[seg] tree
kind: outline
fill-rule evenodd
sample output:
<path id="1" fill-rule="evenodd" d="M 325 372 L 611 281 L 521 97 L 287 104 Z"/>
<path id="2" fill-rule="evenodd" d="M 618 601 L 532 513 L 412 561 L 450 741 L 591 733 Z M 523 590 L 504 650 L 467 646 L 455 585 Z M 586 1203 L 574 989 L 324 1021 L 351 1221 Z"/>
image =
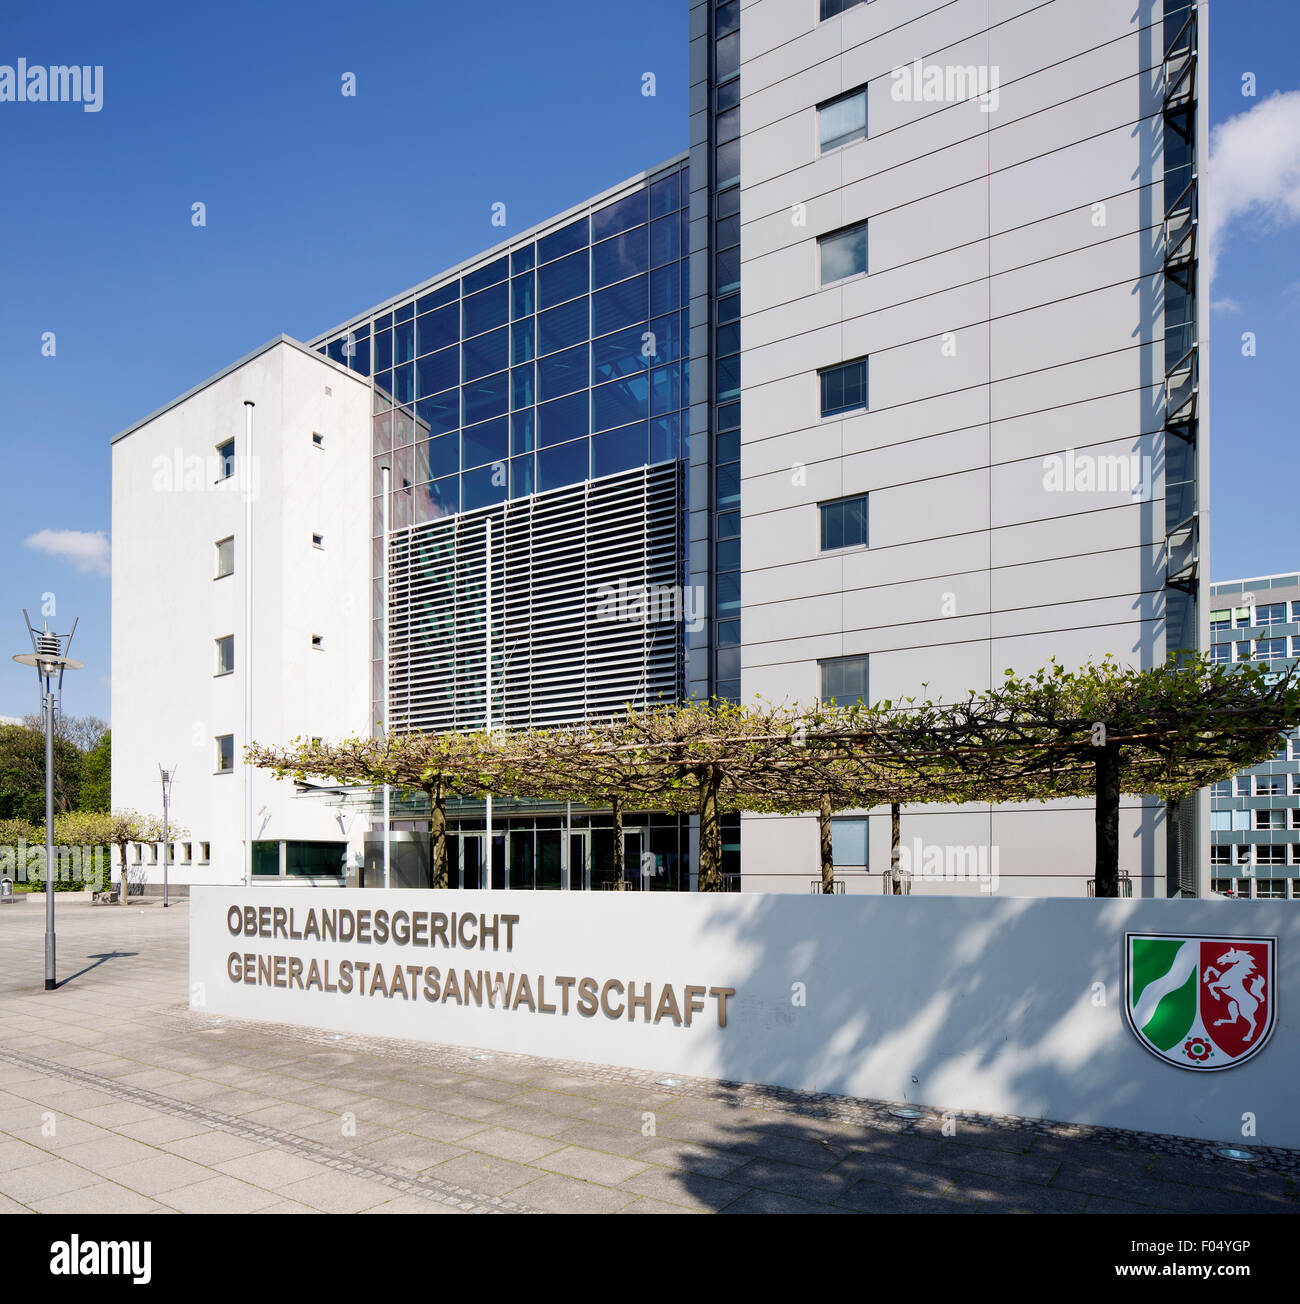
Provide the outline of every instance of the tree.
<path id="1" fill-rule="evenodd" d="M 80 806 L 82 810 L 106 814 L 110 809 L 111 739 L 110 732 L 106 730 L 93 748 L 85 752 L 82 763 L 80 791 Z"/>
<path id="2" fill-rule="evenodd" d="M 43 728 L 33 728 L 23 725 L 0 725 L 0 818 L 16 818 L 43 823 L 45 811 L 45 740 Z M 74 745 L 56 734 L 54 741 L 54 794 L 56 811 L 68 811 L 76 808 L 80 785 L 82 757 Z"/>

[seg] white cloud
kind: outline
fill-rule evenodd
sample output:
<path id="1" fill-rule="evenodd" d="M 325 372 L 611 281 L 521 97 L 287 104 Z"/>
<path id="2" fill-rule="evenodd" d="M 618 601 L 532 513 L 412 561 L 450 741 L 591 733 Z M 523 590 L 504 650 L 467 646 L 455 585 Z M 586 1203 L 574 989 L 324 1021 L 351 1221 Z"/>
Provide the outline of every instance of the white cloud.
<path id="1" fill-rule="evenodd" d="M 1247 111 L 1231 117 L 1214 128 L 1210 139 L 1209 190 L 1206 215 L 1209 235 L 1206 253 L 1207 273 L 1212 279 L 1218 260 L 1231 229 L 1250 219 L 1267 231 L 1300 223 L 1300 90 L 1277 93 Z"/>
<path id="2" fill-rule="evenodd" d="M 1229 297 L 1211 301 L 1211 308 L 1214 310 L 1234 314 L 1239 314 L 1242 310 L 1240 304 L 1236 299 Z"/>
<path id="3" fill-rule="evenodd" d="M 53 557 L 68 561 L 83 573 L 110 575 L 110 544 L 106 532 L 90 532 L 71 530 L 41 530 L 25 539 L 26 546 Z"/>

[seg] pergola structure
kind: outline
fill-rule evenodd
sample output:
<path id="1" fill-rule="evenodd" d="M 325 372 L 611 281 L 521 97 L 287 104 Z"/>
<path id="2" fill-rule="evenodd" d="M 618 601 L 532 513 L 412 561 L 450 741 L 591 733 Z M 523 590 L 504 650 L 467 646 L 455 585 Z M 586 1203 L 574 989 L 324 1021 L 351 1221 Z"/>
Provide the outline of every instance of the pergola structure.
<path id="1" fill-rule="evenodd" d="M 1280 736 L 1300 721 L 1300 667 L 1276 674 L 1266 664 L 1228 667 L 1186 658 L 1151 670 L 1125 669 L 1110 659 L 1072 671 L 1054 663 L 1030 676 L 1007 675 L 999 687 L 953 703 L 906 701 L 806 708 L 695 701 L 630 710 L 615 718 L 549 730 L 485 733 L 416 734 L 248 749 L 248 762 L 303 779 L 309 774 L 351 783 L 423 790 L 430 799 L 435 887 L 447 885 L 446 796 L 495 795 L 611 806 L 621 883 L 622 812 L 647 809 L 698 815 L 700 831 L 699 890 L 722 891 L 721 816 L 724 811 L 819 814 L 823 891 L 832 892 L 831 812 L 890 804 L 896 817 L 901 805 L 1022 802 L 1093 796 L 1096 808 L 1096 895 L 1119 893 L 1119 804 L 1121 792 L 1176 799 L 1273 756 Z"/>

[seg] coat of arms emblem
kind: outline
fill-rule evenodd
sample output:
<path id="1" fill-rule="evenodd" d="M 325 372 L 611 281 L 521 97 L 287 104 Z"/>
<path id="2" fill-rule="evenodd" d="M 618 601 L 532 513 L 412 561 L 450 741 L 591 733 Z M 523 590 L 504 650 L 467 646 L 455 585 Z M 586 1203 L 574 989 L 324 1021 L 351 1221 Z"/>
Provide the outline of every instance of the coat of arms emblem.
<path id="1" fill-rule="evenodd" d="M 1214 1071 L 1235 1067 L 1258 1053 L 1270 1038 L 1276 1020 L 1275 981 L 1276 938 L 1184 936 L 1130 933 L 1125 935 L 1125 1015 L 1135 1035 L 1148 1050 L 1166 1062 L 1189 1070 Z"/>

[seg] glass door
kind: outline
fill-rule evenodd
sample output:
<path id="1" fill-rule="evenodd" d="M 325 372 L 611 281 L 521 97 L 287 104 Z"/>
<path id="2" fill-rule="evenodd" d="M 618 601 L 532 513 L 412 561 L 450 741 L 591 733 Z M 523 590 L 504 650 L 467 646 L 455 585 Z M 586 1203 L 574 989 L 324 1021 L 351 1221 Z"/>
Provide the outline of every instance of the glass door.
<path id="1" fill-rule="evenodd" d="M 482 886 L 483 849 L 484 836 L 481 832 L 460 835 L 460 888 L 476 889 Z"/>
<path id="2" fill-rule="evenodd" d="M 587 830 L 569 832 L 569 885 L 571 890 L 589 890 L 591 885 L 590 837 Z"/>

